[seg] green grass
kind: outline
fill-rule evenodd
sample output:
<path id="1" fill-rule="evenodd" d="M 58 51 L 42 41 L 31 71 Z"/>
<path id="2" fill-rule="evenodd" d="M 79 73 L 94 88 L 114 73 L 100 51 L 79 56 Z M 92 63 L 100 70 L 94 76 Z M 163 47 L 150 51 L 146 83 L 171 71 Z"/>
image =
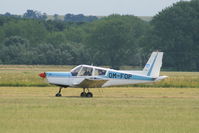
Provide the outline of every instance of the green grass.
<path id="1" fill-rule="evenodd" d="M 198 122 L 199 123 L 199 88 L 143 88 L 121 87 L 97 89 L 91 89 L 94 94 L 94 98 L 83 98 L 77 97 L 82 90 L 78 88 L 72 88 L 64 89 L 62 93 L 64 96 L 59 98 L 52 96 L 56 93 L 57 89 L 50 87 L 0 87 L 0 132 L 5 133 L 61 133 L 65 132 L 70 133 L 197 133 L 199 130 Z"/>
<path id="2" fill-rule="evenodd" d="M 139 87 L 162 87 L 167 88 L 171 87 L 180 88 L 199 88 L 199 72 L 161 72 L 161 75 L 165 75 L 169 77 L 168 78 L 159 82 L 157 82 L 149 84 L 142 84 L 132 85 L 130 86 Z"/>
<path id="3" fill-rule="evenodd" d="M 38 76 L 39 73 L 49 71 L 68 71 L 75 66 L 52 66 L 54 65 L 50 66 L 34 65 L 0 65 L 0 86 L 49 86 L 49 84 L 48 84 Z"/>
<path id="4" fill-rule="evenodd" d="M 51 86 L 45 82 L 38 75 L 39 73 L 49 71 L 68 71 L 72 68 L 75 66 L 72 66 L 48 66 L 32 65 L 34 66 L 24 65 L 0 65 L 0 86 Z M 151 84 L 144 84 L 132 85 L 130 86 L 139 87 L 163 87 L 167 88 L 168 87 L 187 88 L 199 88 L 199 72 L 161 72 L 161 75 L 166 75 L 170 77 L 160 82 L 155 83 Z"/>
<path id="5" fill-rule="evenodd" d="M 57 86 L 52 87 L 41 79 L 38 74 L 45 71 L 68 71 L 74 66 L 48 66 L 6 65 L 0 65 L 0 86 L 5 86 L 0 88 L 0 132 L 5 133 L 61 133 L 65 132 L 74 133 L 103 133 L 101 132 L 108 133 L 197 133 L 199 130 L 198 122 L 199 123 L 199 72 L 162 72 L 161 75 L 166 75 L 170 77 L 163 81 L 153 84 L 147 84 L 135 85 L 135 87 L 115 87 L 95 89 L 91 89 L 94 95 L 94 98 L 80 98 L 79 95 L 82 90 L 79 88 L 68 88 L 62 90 L 63 97 L 53 97 L 58 90 Z M 46 87 L 22 87 L 24 86 L 48 86 Z M 10 87 L 12 86 L 19 86 L 17 87 Z"/>

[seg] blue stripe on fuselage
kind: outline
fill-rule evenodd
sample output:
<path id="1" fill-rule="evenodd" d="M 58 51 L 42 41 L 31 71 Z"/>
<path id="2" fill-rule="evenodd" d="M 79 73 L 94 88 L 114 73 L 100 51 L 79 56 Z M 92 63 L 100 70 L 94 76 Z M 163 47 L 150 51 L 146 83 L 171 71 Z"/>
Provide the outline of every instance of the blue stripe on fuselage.
<path id="1" fill-rule="evenodd" d="M 142 80 L 153 81 L 154 79 L 154 78 L 142 76 L 136 75 L 125 73 L 111 71 L 110 70 L 106 76 L 107 78 L 116 79 L 122 79 L 137 80 Z"/>
<path id="2" fill-rule="evenodd" d="M 72 76 L 71 72 L 46 72 L 46 76 L 49 77 L 71 77 Z"/>
<path id="3" fill-rule="evenodd" d="M 105 78 L 118 79 L 122 79 L 137 80 L 142 80 L 153 81 L 154 79 L 154 78 L 142 76 L 130 74 L 124 73 L 119 72 L 109 71 L 107 75 L 105 76 L 99 76 L 99 78 Z M 46 72 L 46 76 L 49 77 L 72 77 L 72 76 L 71 72 Z"/>

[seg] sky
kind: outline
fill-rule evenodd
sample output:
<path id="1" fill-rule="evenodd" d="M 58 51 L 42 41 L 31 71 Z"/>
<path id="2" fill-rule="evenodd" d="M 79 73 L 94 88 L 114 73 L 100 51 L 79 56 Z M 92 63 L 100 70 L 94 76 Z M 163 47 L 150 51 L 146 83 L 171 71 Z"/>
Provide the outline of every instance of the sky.
<path id="1" fill-rule="evenodd" d="M 0 14 L 3 14 L 7 12 L 14 14 L 21 15 L 25 13 L 27 9 L 30 9 L 39 11 L 43 13 L 47 13 L 49 15 L 59 14 L 60 15 L 64 15 L 68 13 L 77 14 L 91 15 L 100 16 L 107 16 L 111 14 L 131 15 L 140 16 L 153 16 L 155 15 L 163 9 L 167 7 L 172 5 L 181 0 L 15 0 L 0 0 Z M 190 0 L 185 0 L 188 1 Z"/>

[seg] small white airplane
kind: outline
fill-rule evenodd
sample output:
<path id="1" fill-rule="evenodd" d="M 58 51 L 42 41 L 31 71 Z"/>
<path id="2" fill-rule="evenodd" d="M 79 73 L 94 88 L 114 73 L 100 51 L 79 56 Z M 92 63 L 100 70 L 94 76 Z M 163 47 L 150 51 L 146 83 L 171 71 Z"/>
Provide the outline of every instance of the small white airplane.
<path id="1" fill-rule="evenodd" d="M 95 88 L 113 86 L 124 85 L 128 85 L 142 83 L 147 83 L 159 81 L 164 79 L 168 77 L 166 76 L 159 76 L 161 67 L 162 65 L 163 52 L 153 52 L 150 57 L 147 63 L 142 71 L 127 71 L 117 70 L 106 68 L 99 67 L 88 65 L 80 65 L 74 68 L 69 72 L 48 72 L 40 73 L 39 76 L 47 79 L 48 83 L 59 86 L 60 87 L 59 91 L 55 96 L 59 97 L 63 95 L 61 95 L 61 91 L 63 88 L 72 87 L 78 87 L 83 88 L 83 92 L 79 95 L 82 97 L 93 97 L 93 95 L 89 90 L 89 88 Z"/>

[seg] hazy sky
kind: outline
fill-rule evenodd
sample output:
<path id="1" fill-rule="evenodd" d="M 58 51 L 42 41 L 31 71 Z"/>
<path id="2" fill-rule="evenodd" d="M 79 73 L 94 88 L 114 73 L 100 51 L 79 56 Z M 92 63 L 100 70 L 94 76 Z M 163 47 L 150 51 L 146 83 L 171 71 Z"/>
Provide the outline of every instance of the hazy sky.
<path id="1" fill-rule="evenodd" d="M 55 14 L 63 15 L 67 13 L 79 14 L 81 13 L 87 15 L 91 15 L 104 16 L 109 15 L 114 13 L 123 14 L 129 14 L 139 16 L 153 16 L 166 7 L 170 6 L 180 0 L 0 0 L 0 14 L 4 14 L 5 12 L 9 12 L 13 14 L 23 14 L 27 9 L 31 9 L 41 11 L 42 13 L 44 12 L 51 15 Z"/>

